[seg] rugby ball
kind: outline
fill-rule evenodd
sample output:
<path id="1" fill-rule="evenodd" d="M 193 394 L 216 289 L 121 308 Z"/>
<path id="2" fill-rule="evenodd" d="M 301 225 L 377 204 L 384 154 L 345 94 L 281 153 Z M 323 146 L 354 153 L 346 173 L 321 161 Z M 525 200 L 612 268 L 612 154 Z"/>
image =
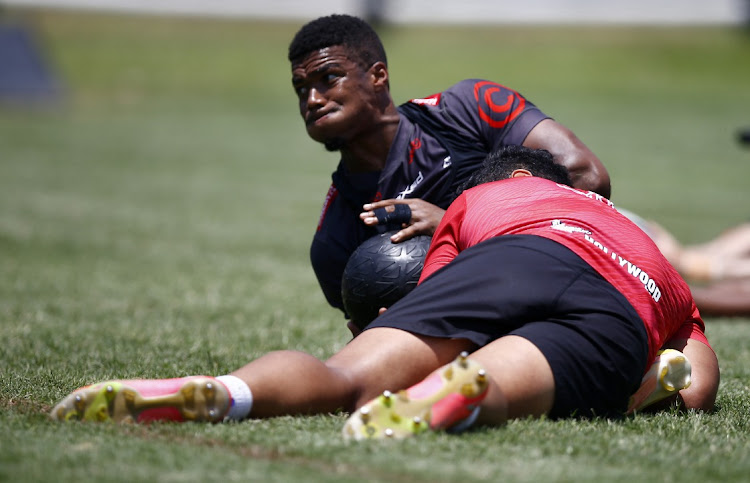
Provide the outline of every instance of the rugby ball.
<path id="1" fill-rule="evenodd" d="M 377 317 L 380 307 L 388 308 L 407 294 L 416 286 L 422 271 L 431 240 L 431 236 L 417 236 L 400 243 L 392 243 L 390 237 L 398 231 L 390 231 L 369 238 L 358 247 L 349 258 L 342 277 L 342 296 L 344 308 L 351 321 L 361 329 Z"/>

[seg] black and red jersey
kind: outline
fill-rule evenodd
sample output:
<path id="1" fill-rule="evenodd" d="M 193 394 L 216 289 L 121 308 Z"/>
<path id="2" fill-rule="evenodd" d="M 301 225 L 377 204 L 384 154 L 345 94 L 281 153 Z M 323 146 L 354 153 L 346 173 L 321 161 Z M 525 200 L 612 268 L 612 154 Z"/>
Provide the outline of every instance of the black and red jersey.
<path id="1" fill-rule="evenodd" d="M 396 228 L 380 226 L 376 229 L 365 226 L 359 218 L 363 204 L 383 199 L 400 198 L 419 198 L 446 209 L 456 197 L 456 190 L 482 162 L 488 153 L 507 145 L 520 145 L 535 125 L 548 117 L 516 91 L 486 80 L 470 79 L 459 82 L 441 93 L 413 100 L 399 106 L 400 122 L 384 168 L 381 172 L 356 174 L 349 173 L 341 162 L 332 176 L 333 182 L 327 194 L 311 248 L 311 263 L 326 298 L 332 306 L 343 309 L 341 298 L 341 277 L 350 254 L 366 239 L 377 233 Z"/>

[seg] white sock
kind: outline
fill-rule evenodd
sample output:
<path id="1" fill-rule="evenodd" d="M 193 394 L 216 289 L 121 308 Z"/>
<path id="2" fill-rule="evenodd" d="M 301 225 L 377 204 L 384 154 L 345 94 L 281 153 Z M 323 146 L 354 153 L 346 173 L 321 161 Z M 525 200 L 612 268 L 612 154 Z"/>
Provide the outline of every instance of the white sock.
<path id="1" fill-rule="evenodd" d="M 253 402 L 253 397 L 249 386 L 241 379 L 232 375 L 224 375 L 215 378 L 226 386 L 231 396 L 232 402 L 228 412 L 225 417 L 225 421 L 230 420 L 241 420 L 246 418 L 249 414 L 251 410 Z"/>

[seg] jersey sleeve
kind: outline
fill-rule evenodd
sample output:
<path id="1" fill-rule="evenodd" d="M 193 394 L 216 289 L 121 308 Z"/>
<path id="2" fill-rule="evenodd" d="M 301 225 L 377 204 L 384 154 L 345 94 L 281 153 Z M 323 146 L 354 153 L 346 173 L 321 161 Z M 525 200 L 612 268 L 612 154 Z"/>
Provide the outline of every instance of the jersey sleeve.
<path id="1" fill-rule="evenodd" d="M 691 339 L 699 341 L 710 347 L 710 345 L 705 334 L 705 325 L 694 302 L 693 301 L 692 313 L 666 342 L 668 343 L 673 340 L 682 339 Z"/>
<path id="2" fill-rule="evenodd" d="M 477 79 L 468 79 L 457 84 L 445 92 L 446 101 L 455 120 L 464 125 L 465 129 L 477 131 L 488 152 L 504 145 L 521 145 L 530 131 L 541 121 L 548 118 L 544 113 L 517 91 L 492 81 Z"/>
<path id="3" fill-rule="evenodd" d="M 433 236 L 429 251 L 426 256 L 424 267 L 419 282 L 420 283 L 444 266 L 451 262 L 458 254 L 460 250 L 459 240 L 461 224 L 466 210 L 466 201 L 465 196 L 461 195 L 451 204 L 444 215 Z"/>

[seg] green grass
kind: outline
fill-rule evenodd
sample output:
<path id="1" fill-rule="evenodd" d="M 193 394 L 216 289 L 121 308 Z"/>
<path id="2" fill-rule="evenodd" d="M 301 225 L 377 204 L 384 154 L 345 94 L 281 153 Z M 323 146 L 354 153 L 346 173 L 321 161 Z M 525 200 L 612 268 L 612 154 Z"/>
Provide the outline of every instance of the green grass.
<path id="1" fill-rule="evenodd" d="M 750 407 L 750 319 L 710 319 L 707 330 L 722 363 L 722 383 L 716 413 L 640 416 L 624 421 L 515 421 L 506 427 L 454 436 L 435 434 L 396 444 L 346 444 L 338 437 L 344 416 L 291 417 L 224 425 L 157 425 L 136 427 L 50 423 L 45 416 L 51 405 L 79 385 L 114 377 L 169 377 L 196 373 L 223 374 L 270 350 L 292 347 L 326 358 L 349 340 L 341 316 L 325 305 L 309 266 L 307 250 L 336 159 L 306 137 L 295 107 L 284 50 L 296 26 L 245 21 L 194 20 L 11 11 L 32 24 L 69 89 L 67 101 L 53 109 L 0 109 L 0 481 L 744 481 L 750 469 L 747 414 Z M 747 31 L 716 28 L 607 28 L 419 27 L 385 29 L 396 101 L 434 93 L 463 77 L 485 77 L 518 89 L 549 114 L 570 127 L 599 154 L 613 176 L 613 202 L 664 223 L 684 241 L 699 242 L 748 217 L 750 153 L 733 142 L 736 129 L 750 125 L 750 36 Z"/>

